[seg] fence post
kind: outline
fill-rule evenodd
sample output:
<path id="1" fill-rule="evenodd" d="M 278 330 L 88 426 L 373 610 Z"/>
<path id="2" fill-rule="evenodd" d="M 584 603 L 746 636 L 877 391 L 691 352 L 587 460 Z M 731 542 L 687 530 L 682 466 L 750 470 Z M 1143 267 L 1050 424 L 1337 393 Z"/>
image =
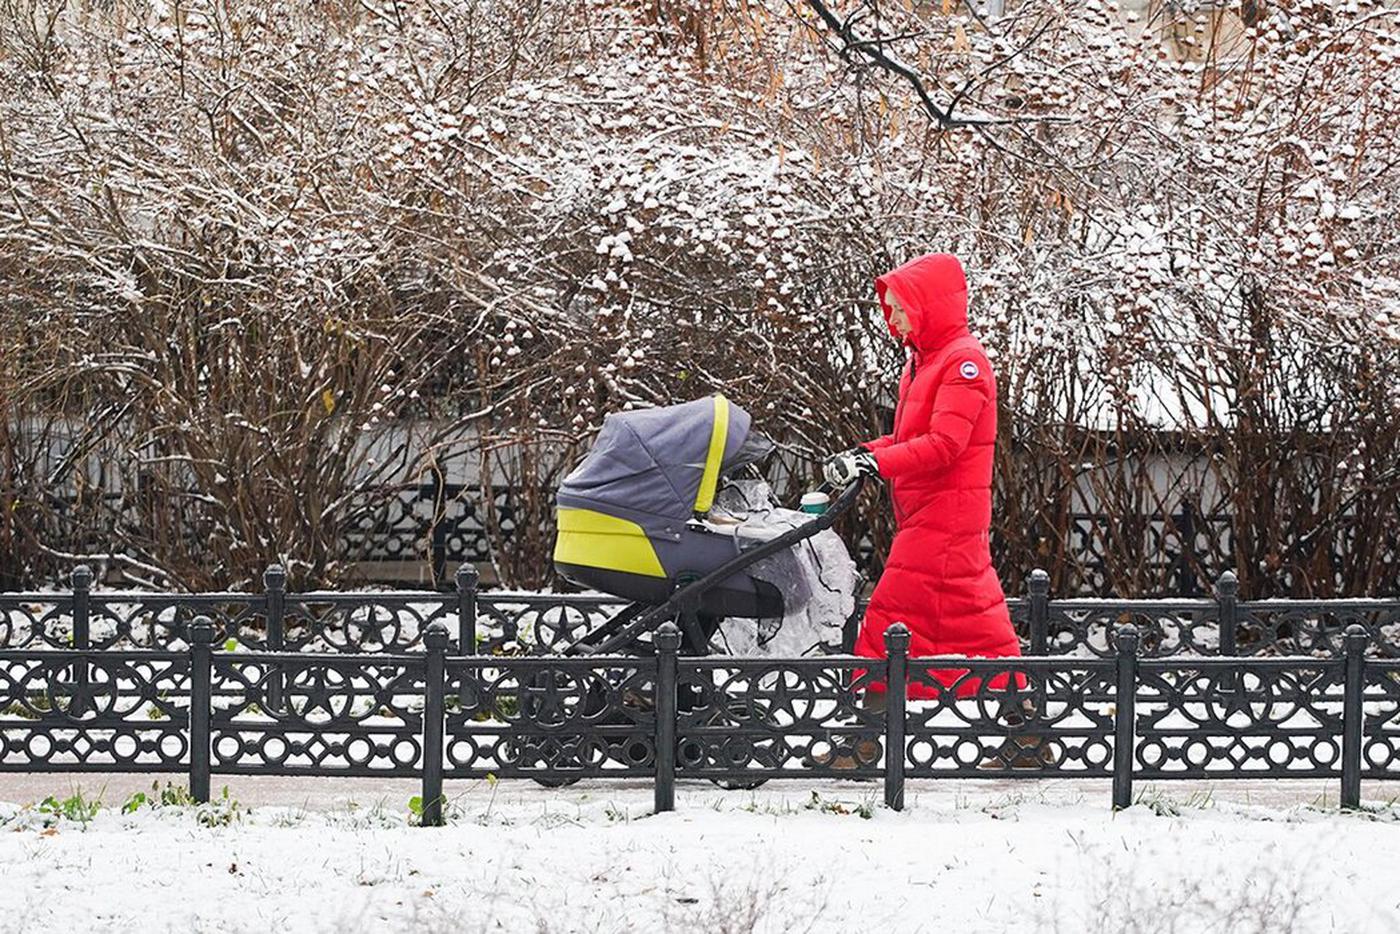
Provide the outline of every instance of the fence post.
<path id="1" fill-rule="evenodd" d="M 1116 629 L 1117 670 L 1116 676 L 1114 762 L 1112 794 L 1114 810 L 1130 807 L 1132 803 L 1133 767 L 1135 736 L 1135 698 L 1137 678 L 1137 653 L 1140 634 L 1135 626 L 1129 624 Z"/>
<path id="2" fill-rule="evenodd" d="M 674 622 L 668 621 L 659 628 L 654 637 L 657 666 L 655 684 L 654 723 L 655 763 L 654 812 L 659 813 L 674 810 L 677 733 L 677 703 L 678 653 L 681 642 L 681 632 Z"/>
<path id="3" fill-rule="evenodd" d="M 1215 595 L 1217 603 L 1219 655 L 1223 658 L 1236 656 L 1236 634 L 1238 623 L 1238 583 L 1236 575 L 1231 571 L 1226 570 L 1220 574 L 1215 587 Z M 1221 684 L 1222 690 L 1231 696 L 1226 703 L 1229 710 L 1235 711 L 1243 701 L 1239 694 L 1238 672 L 1231 668 L 1224 673 Z"/>
<path id="4" fill-rule="evenodd" d="M 72 626 L 73 648 L 79 650 L 91 649 L 90 624 L 90 592 L 93 579 L 93 571 L 86 565 L 78 565 L 71 571 L 72 603 Z"/>
<path id="5" fill-rule="evenodd" d="M 893 810 L 903 810 L 906 757 L 906 699 L 910 634 L 905 624 L 897 622 L 887 628 L 884 639 L 887 655 L 886 689 L 885 774 L 884 798 L 886 806 Z"/>
<path id="6" fill-rule="evenodd" d="M 1036 656 L 1045 656 L 1048 651 L 1048 598 L 1050 581 L 1048 573 L 1044 569 L 1037 568 L 1032 570 L 1027 584 L 1029 596 L 1029 654 Z"/>
<path id="7" fill-rule="evenodd" d="M 1360 803 L 1360 785 L 1364 723 L 1365 653 L 1370 637 L 1364 626 L 1354 623 L 1345 630 L 1344 641 L 1345 658 L 1344 664 L 1343 729 L 1341 783 L 1341 807 L 1351 809 L 1359 808 Z"/>
<path id="8" fill-rule="evenodd" d="M 421 796 L 421 826 L 442 826 L 444 822 L 443 807 L 444 736 L 445 730 L 444 707 L 445 679 L 445 660 L 451 637 L 447 628 L 440 620 L 429 625 L 424 635 L 426 651 L 422 729 L 423 766 Z"/>
<path id="9" fill-rule="evenodd" d="M 1220 574 L 1215 588 L 1218 607 L 1219 635 L 1219 654 L 1227 657 L 1236 654 L 1236 632 L 1238 624 L 1238 579 L 1232 571 L 1226 570 Z"/>
<path id="10" fill-rule="evenodd" d="M 86 651 L 91 649 L 90 618 L 90 589 L 94 574 L 87 565 L 78 565 L 71 571 L 72 603 L 72 645 L 75 650 Z M 90 682 L 89 659 L 84 659 L 75 665 L 76 681 L 79 689 L 72 701 L 71 710 L 73 716 L 78 716 L 86 712 L 86 705 L 83 699 L 89 696 L 87 689 Z"/>
<path id="11" fill-rule="evenodd" d="M 273 564 L 266 568 L 263 576 L 265 591 L 266 644 L 269 652 L 280 652 L 285 650 L 285 599 L 286 571 L 281 565 Z M 282 666 L 275 664 L 270 668 L 265 701 L 272 712 L 283 710 L 284 687 Z"/>
<path id="12" fill-rule="evenodd" d="M 433 516 L 430 530 L 431 548 L 432 580 L 436 589 L 444 579 L 447 557 L 447 541 L 449 529 L 446 519 L 446 494 L 444 477 L 441 471 L 434 470 L 432 490 L 433 504 Z"/>
<path id="13" fill-rule="evenodd" d="M 1184 597 L 1196 596 L 1200 590 L 1194 567 L 1196 528 L 1196 518 L 1193 505 L 1189 500 L 1182 500 L 1177 526 L 1181 541 L 1181 550 L 1178 558 L 1177 575 L 1177 585 L 1178 595 Z"/>
<path id="14" fill-rule="evenodd" d="M 189 745 L 189 785 L 191 797 L 198 803 L 208 803 L 210 796 L 212 694 L 212 646 L 215 636 L 214 627 L 209 618 L 201 615 L 194 618 L 189 628 L 190 666 Z"/>
<path id="15" fill-rule="evenodd" d="M 457 570 L 455 576 L 457 591 L 459 650 L 462 654 L 473 655 L 477 654 L 477 594 L 479 583 L 479 573 L 469 560 L 464 560 Z"/>

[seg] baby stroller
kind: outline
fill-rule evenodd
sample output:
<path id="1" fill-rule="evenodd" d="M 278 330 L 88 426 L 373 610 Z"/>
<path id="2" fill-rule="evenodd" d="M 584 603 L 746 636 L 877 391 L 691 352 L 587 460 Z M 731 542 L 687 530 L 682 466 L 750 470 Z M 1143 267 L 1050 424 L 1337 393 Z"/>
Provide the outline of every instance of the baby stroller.
<path id="1" fill-rule="evenodd" d="M 772 452 L 772 441 L 752 429 L 749 413 L 718 395 L 679 405 L 608 415 L 590 453 L 564 480 L 557 493 L 558 536 L 553 557 L 556 569 L 567 581 L 632 601 L 620 613 L 564 646 L 563 653 L 575 655 L 651 655 L 651 637 L 664 622 L 677 621 L 682 633 L 681 654 L 705 655 L 723 618 L 783 618 L 787 609 L 783 590 L 754 573 L 760 562 L 780 562 L 799 543 L 827 529 L 856 501 L 860 484 L 847 488 L 824 513 L 785 531 L 717 521 L 710 513 L 721 485 Z M 565 744 L 551 739 L 521 741 L 520 760 L 554 765 L 556 772 L 603 758 L 638 762 L 648 751 L 621 738 L 588 741 L 572 736 Z M 676 700 L 683 719 L 710 730 L 738 727 L 755 720 L 754 699 L 700 697 L 700 686 L 681 687 Z M 627 725 L 628 718 L 596 687 L 581 705 L 582 719 L 603 728 Z M 680 762 L 714 762 L 716 750 L 694 739 L 678 751 Z M 552 716 L 532 699 L 525 708 L 534 722 L 553 721 L 563 734 L 572 729 L 569 718 Z M 771 741 L 759 740 L 749 750 L 747 761 L 772 765 Z M 756 788 L 764 779 L 714 779 L 725 788 Z M 571 784 L 575 777 L 536 777 L 547 786 Z M 549 698 L 558 692 L 536 683 L 534 697 Z M 767 564 L 764 573 L 772 578 L 775 564 Z M 542 672 L 544 682 L 556 676 Z"/>
<path id="2" fill-rule="evenodd" d="M 780 557 L 798 543 L 828 528 L 855 502 L 860 484 L 849 486 L 825 512 L 779 535 L 741 523 L 718 524 L 708 517 L 720 485 L 769 455 L 773 442 L 752 428 L 749 414 L 720 394 L 679 405 L 608 415 L 588 457 L 562 482 L 557 494 L 558 535 L 554 555 L 555 568 L 569 582 L 634 601 L 618 615 L 566 646 L 567 654 L 645 653 L 648 636 L 666 620 L 676 620 L 682 631 L 682 654 L 705 655 L 722 618 L 781 618 L 787 609 L 782 591 L 751 572 L 759 562 Z"/>

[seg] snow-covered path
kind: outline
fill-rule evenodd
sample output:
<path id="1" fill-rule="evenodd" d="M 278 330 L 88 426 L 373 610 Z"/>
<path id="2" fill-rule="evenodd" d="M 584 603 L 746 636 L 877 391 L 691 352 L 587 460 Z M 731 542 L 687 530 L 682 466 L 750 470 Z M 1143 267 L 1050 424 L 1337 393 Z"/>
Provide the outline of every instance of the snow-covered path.
<path id="1" fill-rule="evenodd" d="M 329 931 L 532 931 L 908 931 L 1359 932 L 1400 930 L 1400 809 L 1388 801 L 1386 785 L 1367 786 L 1373 813 L 1338 814 L 1333 783 L 1267 782 L 1143 788 L 1143 804 L 1114 816 L 1103 782 L 914 782 L 902 815 L 881 809 L 876 784 L 794 782 L 743 793 L 684 783 L 674 814 L 650 816 L 650 788 L 643 783 L 591 783 L 552 792 L 523 783 L 449 785 L 454 821 L 442 830 L 406 826 L 408 783 L 343 785 L 364 792 L 319 809 L 287 805 L 299 795 L 325 806 L 324 786 L 240 782 L 233 793 L 244 805 L 227 826 L 205 826 L 191 807 L 105 809 L 90 824 L 47 820 L 35 809 L 0 804 L 0 932 Z M 69 776 L 50 776 L 49 789 L 59 798 L 70 790 Z M 103 799 L 122 804 L 110 785 Z"/>

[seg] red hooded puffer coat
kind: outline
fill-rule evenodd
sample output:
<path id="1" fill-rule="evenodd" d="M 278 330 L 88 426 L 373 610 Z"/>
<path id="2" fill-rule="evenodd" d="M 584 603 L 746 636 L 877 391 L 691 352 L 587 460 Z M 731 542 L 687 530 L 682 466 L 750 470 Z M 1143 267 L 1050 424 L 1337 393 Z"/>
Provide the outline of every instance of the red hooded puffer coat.
<path id="1" fill-rule="evenodd" d="M 950 254 L 926 254 L 876 279 L 876 288 L 887 322 L 891 312 L 886 297 L 893 292 L 909 317 L 913 332 L 903 341 L 912 349 L 900 383 L 893 433 L 864 444 L 875 456 L 881 476 L 890 481 L 898 532 L 857 637 L 856 654 L 867 657 L 885 657 L 883 633 L 895 621 L 904 622 L 911 632 L 910 655 L 1020 656 L 1019 645 L 990 555 L 991 483 L 996 424 L 996 384 L 987 355 L 967 326 L 967 283 L 959 260 Z M 909 696 L 926 698 L 938 692 L 911 682 Z M 959 685 L 958 695 L 974 694 L 979 684 L 972 678 Z M 937 671 L 931 673 L 946 686 L 961 672 Z M 991 688 L 1005 687 L 1005 677 L 992 679 Z"/>

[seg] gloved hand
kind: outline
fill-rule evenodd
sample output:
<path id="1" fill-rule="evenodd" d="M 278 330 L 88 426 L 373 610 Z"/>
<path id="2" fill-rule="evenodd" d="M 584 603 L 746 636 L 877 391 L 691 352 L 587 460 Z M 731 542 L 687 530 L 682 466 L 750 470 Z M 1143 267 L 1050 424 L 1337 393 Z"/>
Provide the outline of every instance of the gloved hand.
<path id="1" fill-rule="evenodd" d="M 844 489 L 861 476 L 879 473 L 874 454 L 863 448 L 854 448 L 829 457 L 823 467 L 824 478 L 835 488 Z"/>

